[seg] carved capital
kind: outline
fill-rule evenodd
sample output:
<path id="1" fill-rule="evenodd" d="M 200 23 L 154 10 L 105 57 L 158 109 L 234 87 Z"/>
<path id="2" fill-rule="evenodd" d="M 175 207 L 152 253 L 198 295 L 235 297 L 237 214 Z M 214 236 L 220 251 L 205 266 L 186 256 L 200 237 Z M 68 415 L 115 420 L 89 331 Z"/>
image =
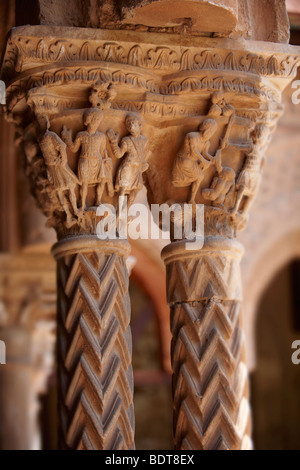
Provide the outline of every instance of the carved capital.
<path id="1" fill-rule="evenodd" d="M 98 221 L 95 208 L 101 201 L 116 205 L 117 196 L 123 193 L 130 195 L 132 200 L 142 184 L 142 173 L 147 186 L 149 202 L 201 203 L 205 205 L 207 235 L 221 232 L 225 236 L 234 237 L 237 229 L 245 226 L 248 210 L 258 190 L 265 149 L 282 111 L 281 92 L 294 77 L 299 60 L 298 47 L 248 41 L 243 45 L 231 40 L 183 37 L 175 35 L 118 31 L 118 40 L 114 31 L 81 30 L 80 35 L 75 28 L 26 27 L 14 29 L 9 39 L 2 69 L 2 77 L 7 83 L 7 110 L 9 118 L 17 123 L 27 160 L 27 170 L 38 203 L 61 238 L 72 235 L 94 233 Z M 126 117 L 130 112 L 140 115 L 138 134 L 129 129 Z"/>
<path id="2" fill-rule="evenodd" d="M 60 385 L 61 389 L 60 414 L 65 448 L 133 449 L 133 427 L 131 349 L 129 324 L 128 275 L 125 265 L 126 249 L 116 253 L 118 242 L 104 242 L 81 235 L 95 235 L 98 219 L 96 211 L 98 203 L 109 203 L 116 207 L 119 196 L 128 196 L 131 204 L 144 179 L 150 203 L 191 204 L 193 215 L 197 203 L 205 206 L 205 244 L 202 253 L 182 251 L 183 242 L 175 242 L 163 252 L 168 274 L 168 296 L 171 307 L 173 342 L 175 441 L 177 449 L 245 449 L 251 447 L 248 397 L 243 332 L 241 324 L 239 261 L 241 250 L 233 239 L 237 230 L 245 227 L 249 209 L 258 190 L 266 147 L 282 112 L 281 93 L 293 78 L 300 60 L 298 48 L 277 44 L 216 38 L 157 32 L 125 31 L 29 26 L 14 29 L 8 41 L 2 69 L 2 78 L 7 83 L 7 116 L 16 123 L 26 155 L 28 173 L 36 199 L 60 238 L 54 254 L 58 255 Z M 237 1 L 223 0 L 224 12 L 237 15 Z M 167 1 L 152 2 L 143 2 L 143 11 L 155 4 L 166 7 Z M 213 6 L 217 2 L 209 0 L 196 3 Z M 120 406 L 116 415 L 111 405 L 118 402 Z M 192 10 L 196 2 L 186 1 Z"/>

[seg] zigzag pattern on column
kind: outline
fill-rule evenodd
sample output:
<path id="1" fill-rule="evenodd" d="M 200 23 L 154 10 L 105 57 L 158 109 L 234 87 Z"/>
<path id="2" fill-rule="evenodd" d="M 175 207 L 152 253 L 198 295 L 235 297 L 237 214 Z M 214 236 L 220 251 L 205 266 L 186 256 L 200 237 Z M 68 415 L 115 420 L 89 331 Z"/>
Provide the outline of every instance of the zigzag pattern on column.
<path id="1" fill-rule="evenodd" d="M 167 288 L 168 302 L 172 304 L 177 302 L 198 300 L 201 299 L 209 299 L 213 297 L 221 299 L 230 299 L 241 300 L 242 296 L 241 290 L 240 271 L 240 259 L 234 256 L 230 256 L 230 253 L 218 254 L 204 254 L 199 257 L 199 253 L 193 258 L 186 255 L 186 259 L 175 259 L 166 266 L 168 289 Z"/>
<path id="2" fill-rule="evenodd" d="M 95 252 L 72 254 L 58 259 L 58 363 L 60 379 L 59 406 L 63 442 L 66 449 L 107 450 L 119 450 L 134 449 L 133 376 L 131 362 L 131 333 L 129 328 L 130 314 L 130 303 L 128 291 L 128 275 L 124 257 L 114 253 Z"/>
<path id="3" fill-rule="evenodd" d="M 249 450 L 252 446 L 250 434 L 251 430 L 251 422 L 248 401 L 248 378 L 245 360 L 245 342 L 241 324 L 240 303 L 235 301 L 220 301 L 213 298 L 207 301 L 176 304 L 171 308 L 171 326 L 173 337 L 172 344 L 173 388 L 174 402 L 173 400 L 175 449 L 180 450 Z"/>

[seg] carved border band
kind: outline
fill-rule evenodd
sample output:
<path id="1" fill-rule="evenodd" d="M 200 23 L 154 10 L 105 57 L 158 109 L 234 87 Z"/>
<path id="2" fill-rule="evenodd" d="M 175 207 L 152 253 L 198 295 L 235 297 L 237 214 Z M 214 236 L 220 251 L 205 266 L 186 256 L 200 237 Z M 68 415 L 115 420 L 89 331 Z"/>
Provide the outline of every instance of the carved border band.
<path id="1" fill-rule="evenodd" d="M 17 103 L 25 97 L 28 90 L 35 87 L 68 85 L 74 82 L 84 85 L 98 81 L 111 82 L 119 86 L 133 87 L 150 94 L 146 100 L 129 100 L 125 103 L 116 99 L 113 106 L 116 109 L 149 113 L 159 116 L 191 116 L 200 114 L 198 108 L 172 103 L 172 97 L 194 93 L 212 92 L 220 90 L 248 95 L 252 97 L 279 103 L 281 98 L 280 91 L 289 77 L 295 74 L 299 60 L 296 55 L 287 54 L 284 47 L 277 45 L 275 51 L 266 44 L 266 52 L 258 53 L 257 43 L 247 41 L 247 46 L 254 51 L 250 53 L 242 50 L 229 49 L 232 44 L 228 40 L 228 49 L 224 48 L 217 39 L 204 39 L 178 46 L 161 34 L 147 34 L 147 43 L 142 44 L 135 33 L 118 31 L 118 42 L 114 31 L 82 30 L 80 40 L 72 28 L 63 28 L 64 36 L 61 28 L 53 28 L 53 35 L 49 36 L 49 27 L 17 27 L 11 34 L 2 66 L 2 78 L 7 82 L 7 110 L 12 111 Z M 58 111 L 73 106 L 67 102 L 58 100 Z M 277 78 L 283 83 L 276 81 L 276 87 L 271 79 L 266 83 L 261 77 Z M 152 36 L 157 45 L 149 44 Z"/>
<path id="2" fill-rule="evenodd" d="M 266 100 L 273 100 L 280 103 L 280 93 L 273 89 L 260 85 L 254 81 L 221 77 L 210 78 L 206 77 L 202 78 L 195 77 L 187 78 L 181 81 L 173 80 L 165 84 L 160 84 L 152 80 L 147 80 L 136 73 L 132 73 L 126 74 L 120 71 L 110 72 L 99 67 L 90 69 L 82 68 L 76 70 L 62 69 L 55 72 L 45 72 L 41 75 L 35 75 L 28 78 L 24 78 L 15 83 L 8 88 L 7 99 L 7 104 L 9 111 L 13 110 L 14 106 L 26 96 L 27 91 L 33 88 L 54 85 L 67 85 L 73 82 L 77 82 L 85 84 L 92 84 L 99 80 L 104 83 L 111 82 L 115 84 L 134 86 L 152 94 L 148 102 L 129 102 L 123 103 L 116 100 L 112 106 L 116 109 L 131 111 L 137 111 L 145 113 L 156 113 L 160 116 L 176 115 L 180 116 L 187 115 L 198 115 L 199 113 L 196 108 L 189 111 L 188 106 L 181 106 L 166 102 L 157 103 L 156 99 L 162 96 L 166 97 L 170 96 L 204 91 L 211 92 L 223 90 L 227 92 L 232 92 L 250 95 L 256 97 L 260 97 Z M 72 102 L 68 100 L 57 99 L 58 111 L 72 106 Z"/>
<path id="3" fill-rule="evenodd" d="M 23 71 L 34 63 L 53 63 L 85 61 L 95 61 L 125 64 L 152 69 L 180 71 L 203 70 L 207 69 L 221 71 L 225 70 L 267 76 L 274 76 L 289 77 L 295 73 L 299 60 L 295 51 L 295 56 L 285 54 L 281 51 L 275 55 L 271 48 L 267 54 L 226 49 L 218 50 L 218 39 L 210 40 L 206 39 L 196 47 L 174 46 L 170 47 L 165 45 L 158 46 L 148 45 L 152 35 L 147 33 L 147 40 L 145 44 L 136 44 L 136 40 L 131 42 L 129 38 L 136 38 L 135 34 L 125 33 L 122 44 L 109 38 L 115 38 L 114 32 L 102 31 L 96 34 L 94 30 L 85 29 L 85 36 L 96 38 L 92 40 L 73 38 L 65 38 L 69 31 L 71 37 L 73 28 L 64 28 L 64 37 L 60 38 L 61 28 L 53 28 L 53 37 L 45 38 L 43 32 L 43 27 L 22 27 L 14 30 L 9 41 L 7 55 L 4 61 L 4 72 L 8 75 Z M 155 39 L 162 37 L 167 41 L 164 35 L 155 34 Z M 122 41 L 122 32 L 118 31 L 118 36 Z M 45 29 L 49 35 L 49 26 Z M 255 43 L 247 42 L 248 46 Z M 227 41 L 230 48 L 231 41 Z"/>

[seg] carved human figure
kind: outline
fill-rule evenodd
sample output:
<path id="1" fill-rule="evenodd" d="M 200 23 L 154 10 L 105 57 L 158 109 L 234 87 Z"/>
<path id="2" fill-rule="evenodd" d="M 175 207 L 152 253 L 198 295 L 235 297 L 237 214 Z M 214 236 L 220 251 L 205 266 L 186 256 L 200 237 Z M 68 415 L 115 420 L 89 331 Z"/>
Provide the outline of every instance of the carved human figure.
<path id="1" fill-rule="evenodd" d="M 46 165 L 38 144 L 33 141 L 29 140 L 24 142 L 24 150 L 26 157 L 26 166 L 25 173 L 29 178 L 32 184 L 31 189 L 34 195 L 38 195 L 40 196 L 36 199 L 38 207 L 41 208 L 48 219 L 46 226 L 52 226 L 52 217 L 56 206 L 60 202 L 57 195 L 48 179 Z"/>
<path id="2" fill-rule="evenodd" d="M 100 109 L 92 108 L 84 113 L 84 125 L 87 126 L 87 130 L 78 132 L 73 143 L 72 136 L 72 132 L 64 126 L 62 133 L 62 139 L 74 153 L 81 149 L 78 165 L 78 177 L 81 184 L 81 213 L 86 209 L 86 200 L 89 186 L 96 186 L 96 205 L 100 206 L 105 186 L 107 185 L 110 197 L 114 194 L 114 190 L 112 182 L 112 163 L 107 153 L 106 146 L 106 139 L 105 135 L 97 130 L 103 118 L 103 113 Z"/>
<path id="3" fill-rule="evenodd" d="M 66 222 L 67 226 L 72 226 L 76 221 L 73 216 L 78 214 L 77 204 L 75 191 L 76 187 L 79 182 L 76 176 L 71 169 L 68 164 L 66 149 L 66 145 L 57 134 L 49 130 L 50 125 L 47 117 L 47 130 L 39 142 L 40 148 L 43 154 L 47 171 L 48 180 L 57 195 L 59 203 L 61 204 L 66 214 L 67 218 Z M 73 215 L 70 209 L 70 202 L 73 213 Z M 69 198 L 67 197 L 66 193 L 68 194 Z"/>
<path id="4" fill-rule="evenodd" d="M 172 172 L 172 182 L 175 187 L 185 187 L 192 185 L 189 203 L 194 204 L 196 195 L 198 191 L 207 169 L 213 165 L 221 171 L 220 152 L 214 157 L 209 154 L 210 140 L 217 130 L 217 122 L 213 119 L 205 119 L 199 127 L 198 132 L 191 132 L 186 135 L 183 146 L 182 147 L 176 158 Z"/>
<path id="5" fill-rule="evenodd" d="M 251 136 L 253 140 L 253 144 L 251 149 L 247 156 L 243 167 L 237 179 L 236 184 L 237 195 L 234 208 L 231 212 L 235 215 L 238 211 L 244 214 L 248 212 L 258 192 L 261 180 L 261 173 L 264 162 L 263 151 L 269 136 L 269 128 L 259 123 L 255 128 Z"/>
<path id="6" fill-rule="evenodd" d="M 121 139 L 120 145 L 118 144 L 119 136 L 110 128 L 107 133 L 111 146 L 115 158 L 120 159 L 125 155 L 117 171 L 116 177 L 115 188 L 120 196 L 128 195 L 128 206 L 133 202 L 139 190 L 141 190 L 143 186 L 143 179 L 142 174 L 147 170 L 149 166 L 147 162 L 148 154 L 148 140 L 145 136 L 141 135 L 142 121 L 138 115 L 129 114 L 125 120 L 125 125 L 129 134 Z"/>
<path id="7" fill-rule="evenodd" d="M 202 195 L 204 199 L 211 201 L 213 206 L 221 208 L 226 209 L 224 204 L 229 203 L 233 200 L 233 196 L 235 191 L 235 171 L 231 168 L 227 167 L 223 167 L 222 171 L 217 175 L 213 179 L 210 188 L 202 190 Z"/>

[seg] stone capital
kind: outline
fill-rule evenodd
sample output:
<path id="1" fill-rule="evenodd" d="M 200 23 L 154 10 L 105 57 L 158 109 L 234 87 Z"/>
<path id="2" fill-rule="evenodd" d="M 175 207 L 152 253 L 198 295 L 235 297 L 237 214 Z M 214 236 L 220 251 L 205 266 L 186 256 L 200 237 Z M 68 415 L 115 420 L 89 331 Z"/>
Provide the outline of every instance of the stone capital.
<path id="1" fill-rule="evenodd" d="M 217 38 L 201 38 L 158 33 L 67 28 L 39 26 L 25 26 L 13 30 L 8 42 L 2 68 L 2 77 L 7 83 L 7 116 L 17 124 L 26 155 L 27 169 L 36 199 L 60 238 L 76 235 L 95 234 L 97 222 L 96 209 L 101 202 L 117 205 L 118 195 L 126 195 L 133 199 L 145 180 L 150 203 L 196 203 L 205 205 L 207 234 L 221 233 L 232 238 L 237 229 L 245 226 L 248 211 L 258 190 L 265 149 L 282 113 L 281 93 L 294 77 L 299 63 L 299 48 L 278 44 Z M 137 135 L 128 126 L 128 113 L 136 117 Z"/>

